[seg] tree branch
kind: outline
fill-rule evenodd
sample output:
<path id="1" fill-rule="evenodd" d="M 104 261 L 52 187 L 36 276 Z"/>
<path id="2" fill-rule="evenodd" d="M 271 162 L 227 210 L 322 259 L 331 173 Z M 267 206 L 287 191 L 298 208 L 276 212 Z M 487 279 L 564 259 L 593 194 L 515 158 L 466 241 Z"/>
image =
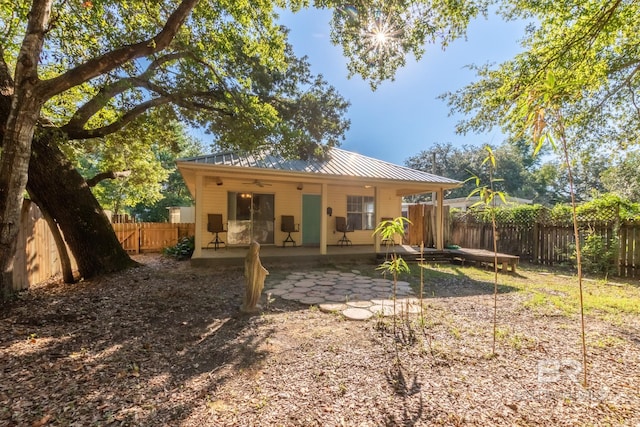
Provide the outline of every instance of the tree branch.
<path id="1" fill-rule="evenodd" d="M 631 88 L 632 84 L 631 83 L 634 77 L 640 70 L 640 63 L 630 72 L 628 76 L 617 85 L 612 88 L 612 90 L 608 91 L 601 101 L 593 107 L 591 108 L 590 113 L 591 114 L 603 108 L 603 107 L 607 101 L 619 92 L 628 87 Z"/>
<path id="2" fill-rule="evenodd" d="M 107 179 L 111 179 L 122 178 L 130 176 L 131 172 L 129 169 L 125 171 L 108 171 L 99 173 L 91 178 L 86 180 L 86 182 L 89 187 L 93 187 L 103 180 Z"/>
<path id="3" fill-rule="evenodd" d="M 183 108 L 204 110 L 214 112 L 223 115 L 231 116 L 234 114 L 223 108 L 219 108 L 203 102 L 192 101 L 185 98 L 192 97 L 211 98 L 217 101 L 220 100 L 220 92 L 200 92 L 184 94 L 173 94 L 166 92 L 163 88 L 154 85 L 148 82 L 143 82 L 146 84 L 140 86 L 145 87 L 156 92 L 160 92 L 160 96 L 140 104 L 128 111 L 117 120 L 104 127 L 92 129 L 86 129 L 73 127 L 69 124 L 59 127 L 61 131 L 66 133 L 69 139 L 74 140 L 102 137 L 118 131 L 144 113 L 153 108 L 171 103 Z"/>
<path id="4" fill-rule="evenodd" d="M 79 129 L 71 128 L 66 125 L 61 127 L 60 130 L 66 133 L 70 140 L 79 139 L 83 139 L 103 137 L 119 130 L 150 109 L 162 105 L 172 102 L 171 99 L 166 97 L 159 97 L 140 104 L 127 112 L 116 121 L 106 126 L 94 129 Z"/>
<path id="5" fill-rule="evenodd" d="M 39 95 L 44 99 L 48 99 L 73 87 L 113 70 L 131 60 L 137 58 L 150 55 L 163 50 L 169 45 L 188 16 L 199 0 L 183 0 L 173 13 L 169 17 L 161 31 L 154 37 L 132 45 L 128 45 L 111 51 L 100 56 L 89 60 L 82 64 L 54 78 L 42 82 L 39 86 Z M 38 0 L 42 2 L 49 2 L 52 0 Z M 34 0 L 34 4 L 39 1 Z"/>
<path id="6" fill-rule="evenodd" d="M 134 87 L 146 87 L 144 81 L 149 79 L 153 72 L 168 62 L 187 56 L 187 52 L 177 52 L 168 54 L 154 60 L 143 73 L 135 77 L 131 77 L 123 78 L 111 84 L 102 87 L 96 95 L 79 108 L 73 116 L 65 126 L 67 129 L 82 129 L 86 124 L 90 118 L 107 105 L 110 99 L 123 92 Z"/>

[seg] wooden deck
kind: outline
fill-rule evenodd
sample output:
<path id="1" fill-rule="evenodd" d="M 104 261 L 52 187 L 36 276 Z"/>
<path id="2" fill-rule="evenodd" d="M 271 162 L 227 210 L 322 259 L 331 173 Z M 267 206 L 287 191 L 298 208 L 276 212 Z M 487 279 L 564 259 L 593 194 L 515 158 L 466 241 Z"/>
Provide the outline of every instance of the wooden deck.
<path id="1" fill-rule="evenodd" d="M 500 253 L 495 254 L 491 251 L 480 249 L 472 249 L 462 248 L 455 250 L 448 250 L 453 260 L 458 260 L 464 263 L 470 261 L 479 264 L 488 264 L 493 265 L 496 261 L 497 257 L 497 264 L 501 266 L 502 271 L 507 272 L 509 268 L 514 273 L 516 272 L 519 261 L 519 256 Z"/>
<path id="2" fill-rule="evenodd" d="M 327 246 L 327 254 L 320 254 L 317 247 L 284 247 L 263 245 L 260 251 L 260 257 L 263 264 L 287 264 L 320 266 L 334 264 L 364 263 L 379 264 L 386 254 L 386 249 L 382 247 L 380 252 L 376 253 L 373 245 L 339 246 Z M 440 251 L 430 248 L 425 248 L 422 258 L 427 262 L 450 262 L 456 260 L 481 264 L 494 264 L 494 253 L 489 251 L 474 249 L 463 249 L 453 250 L 447 249 Z M 247 247 L 224 247 L 216 250 L 212 249 L 202 249 L 202 257 L 190 260 L 193 266 L 200 266 L 243 265 L 244 259 L 247 252 Z M 418 247 L 407 245 L 395 245 L 392 250 L 409 262 L 414 262 L 420 260 L 420 252 Z M 516 272 L 519 256 L 498 253 L 498 262 L 504 272 L 509 270 Z"/>

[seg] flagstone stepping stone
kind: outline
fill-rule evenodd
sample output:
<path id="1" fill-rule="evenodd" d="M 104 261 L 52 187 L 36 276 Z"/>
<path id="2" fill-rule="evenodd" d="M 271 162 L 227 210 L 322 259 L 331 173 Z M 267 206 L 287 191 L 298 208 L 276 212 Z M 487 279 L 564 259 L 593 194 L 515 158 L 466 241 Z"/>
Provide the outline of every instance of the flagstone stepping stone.
<path id="1" fill-rule="evenodd" d="M 290 289 L 294 287 L 294 284 L 284 283 L 280 283 L 273 286 L 273 289 Z"/>
<path id="2" fill-rule="evenodd" d="M 326 301 L 325 299 L 321 297 L 311 296 L 306 296 L 308 297 L 301 298 L 299 301 L 304 304 L 308 305 L 312 305 L 324 303 Z"/>
<path id="3" fill-rule="evenodd" d="M 352 284 L 342 283 L 341 284 L 337 284 L 332 287 L 335 289 L 352 289 L 353 285 Z"/>
<path id="4" fill-rule="evenodd" d="M 388 299 L 392 298 L 392 293 L 390 292 L 377 292 L 376 294 L 375 292 L 372 298 L 373 299 Z"/>
<path id="5" fill-rule="evenodd" d="M 339 295 L 346 296 L 352 294 L 350 293 L 354 293 L 349 289 L 333 289 L 335 290 L 331 291 L 331 294 L 335 295 Z"/>
<path id="6" fill-rule="evenodd" d="M 307 297 L 308 296 L 319 297 L 323 297 L 330 294 L 330 292 L 325 292 L 313 290 L 306 292 Z"/>
<path id="7" fill-rule="evenodd" d="M 347 319 L 354 320 L 366 320 L 373 316 L 372 312 L 366 309 L 360 308 L 355 308 L 351 307 L 353 308 L 348 308 L 342 311 L 342 313 Z"/>
<path id="8" fill-rule="evenodd" d="M 373 291 L 380 292 L 388 292 L 392 291 L 392 287 L 380 286 L 374 286 L 371 288 Z"/>
<path id="9" fill-rule="evenodd" d="M 395 303 L 395 301 L 391 299 L 372 299 L 372 303 L 375 305 L 389 306 L 392 307 Z"/>
<path id="10" fill-rule="evenodd" d="M 399 287 L 402 286 L 410 287 L 410 283 L 405 281 L 398 281 L 397 284 Z"/>
<path id="11" fill-rule="evenodd" d="M 299 281 L 301 282 L 297 282 L 295 286 L 298 287 L 305 288 L 309 288 L 315 286 L 317 283 L 314 281 Z"/>
<path id="12" fill-rule="evenodd" d="M 294 293 L 301 293 L 306 294 L 309 290 L 310 292 L 310 288 L 300 287 L 296 286 L 296 287 L 289 289 L 289 292 Z"/>
<path id="13" fill-rule="evenodd" d="M 323 280 L 317 280 L 315 283 L 318 285 L 333 285 L 337 282 L 333 280 L 321 279 Z"/>
<path id="14" fill-rule="evenodd" d="M 351 286 L 358 288 L 370 288 L 374 285 L 373 284 L 372 282 L 368 282 L 364 283 L 360 282 L 361 283 L 353 283 L 353 285 Z"/>
<path id="15" fill-rule="evenodd" d="M 370 284 L 368 283 L 373 283 L 373 280 L 369 278 L 356 278 L 355 280 L 354 278 L 354 283 L 365 283 Z"/>
<path id="16" fill-rule="evenodd" d="M 322 285 L 320 286 L 316 286 L 311 288 L 311 290 L 321 292 L 331 293 L 333 291 L 334 287 L 330 286 Z"/>
<path id="17" fill-rule="evenodd" d="M 370 294 L 356 294 L 358 293 L 349 295 L 349 299 L 355 301 L 370 301 L 374 296 Z"/>
<path id="18" fill-rule="evenodd" d="M 400 314 L 408 313 L 409 314 L 419 314 L 420 312 L 420 307 L 419 305 L 409 304 L 398 304 L 396 307 L 396 312 Z"/>
<path id="19" fill-rule="evenodd" d="M 358 274 L 358 275 L 362 273 L 358 270 L 354 270 L 356 269 L 350 271 L 353 272 L 351 273 Z"/>
<path id="20" fill-rule="evenodd" d="M 334 270 L 328 270 L 330 271 L 326 271 L 326 275 L 339 275 L 340 273 L 340 271 Z"/>
<path id="21" fill-rule="evenodd" d="M 283 299 L 290 300 L 299 300 L 307 296 L 303 293 L 298 293 L 292 292 L 294 293 L 286 293 L 281 296 Z"/>
<path id="22" fill-rule="evenodd" d="M 386 284 L 389 283 L 393 283 L 387 279 L 381 278 L 376 278 L 371 280 L 375 283 L 382 283 Z"/>
<path id="23" fill-rule="evenodd" d="M 348 307 L 344 304 L 328 303 L 320 303 L 319 308 L 322 312 L 329 313 L 341 312 L 341 311 L 346 309 Z"/>
<path id="24" fill-rule="evenodd" d="M 328 301 L 335 302 L 343 302 L 346 300 L 346 296 L 344 295 L 330 294 L 326 296 L 325 295 L 325 299 Z"/>
<path id="25" fill-rule="evenodd" d="M 342 272 L 344 273 L 340 273 L 340 276 L 345 277 L 354 277 L 357 275 L 354 273 Z"/>
<path id="26" fill-rule="evenodd" d="M 350 307 L 361 308 L 367 308 L 373 305 L 370 300 L 351 300 L 347 302 L 346 301 L 346 305 Z"/>
<path id="27" fill-rule="evenodd" d="M 289 292 L 288 289 L 273 289 L 265 291 L 273 295 L 280 296 L 284 294 Z"/>
<path id="28" fill-rule="evenodd" d="M 379 314 L 383 316 L 392 316 L 393 314 L 393 306 L 374 305 L 369 307 L 368 306 L 368 310 L 375 314 Z"/>

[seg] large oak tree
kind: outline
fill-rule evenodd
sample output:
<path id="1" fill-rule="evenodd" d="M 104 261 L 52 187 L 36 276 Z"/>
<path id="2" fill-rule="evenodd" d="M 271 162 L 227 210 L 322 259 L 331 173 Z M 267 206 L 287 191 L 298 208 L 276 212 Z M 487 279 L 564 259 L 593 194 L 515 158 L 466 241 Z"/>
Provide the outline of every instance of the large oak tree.
<path id="1" fill-rule="evenodd" d="M 293 57 L 286 43 L 286 30 L 277 25 L 274 7 L 298 8 L 309 4 L 303 0 L 281 1 L 113 0 L 60 1 L 56 0 L 19 0 L 0 6 L 0 18 L 4 24 L 0 38 L 0 113 L 2 152 L 0 162 L 0 292 L 7 293 L 21 206 L 25 189 L 61 230 L 77 261 L 80 272 L 84 277 L 125 267 L 132 262 L 122 250 L 83 177 L 78 174 L 65 154 L 65 145 L 104 137 L 132 125 L 151 111 L 211 131 L 220 147 L 252 149 L 268 144 L 289 155 L 313 155 L 321 145 L 337 144 L 349 122 L 343 117 L 348 103 L 319 77 L 310 76 L 306 62 Z M 367 0 L 345 7 L 342 3 L 318 0 L 315 7 L 336 7 L 332 34 L 350 59 L 350 71 L 369 79 L 373 85 L 392 77 L 409 52 L 420 57 L 425 41 L 440 41 L 444 44 L 463 34 L 470 19 L 484 11 L 485 2 L 420 1 L 416 2 Z"/>

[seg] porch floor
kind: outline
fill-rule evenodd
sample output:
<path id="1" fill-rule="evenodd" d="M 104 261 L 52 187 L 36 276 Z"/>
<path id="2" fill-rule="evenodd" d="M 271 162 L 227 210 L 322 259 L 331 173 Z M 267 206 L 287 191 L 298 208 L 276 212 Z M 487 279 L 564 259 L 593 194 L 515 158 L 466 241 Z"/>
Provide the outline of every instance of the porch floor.
<path id="1" fill-rule="evenodd" d="M 284 247 L 269 245 L 263 245 L 260 249 L 260 258 L 263 263 L 287 263 L 325 265 L 339 263 L 369 262 L 376 263 L 379 258 L 384 258 L 387 248 L 382 248 L 377 254 L 373 245 L 335 246 L 327 246 L 327 254 L 321 256 L 319 247 Z M 218 249 L 202 249 L 200 258 L 192 258 L 191 263 L 195 266 L 242 265 L 247 252 L 247 247 L 223 247 Z M 406 245 L 395 245 L 392 250 L 409 260 L 419 258 L 419 248 Z M 425 258 L 429 259 L 436 255 L 448 259 L 450 258 L 447 250 L 441 251 L 425 248 Z"/>

